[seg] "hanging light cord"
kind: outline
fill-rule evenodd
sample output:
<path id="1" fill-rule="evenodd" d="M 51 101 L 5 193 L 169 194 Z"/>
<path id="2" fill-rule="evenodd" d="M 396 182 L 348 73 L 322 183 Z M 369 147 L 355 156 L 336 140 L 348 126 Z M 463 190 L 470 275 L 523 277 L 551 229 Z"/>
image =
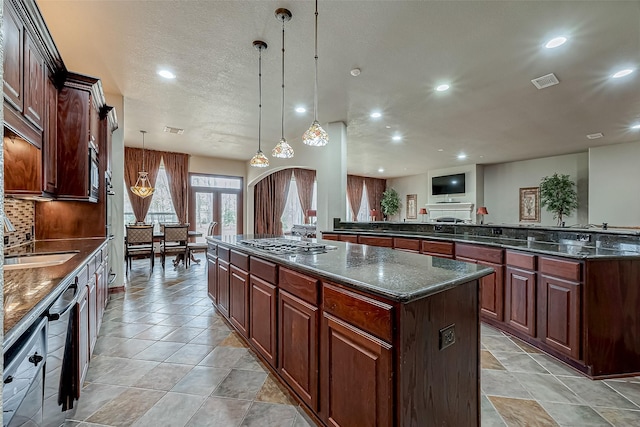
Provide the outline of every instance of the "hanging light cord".
<path id="1" fill-rule="evenodd" d="M 282 97 L 281 120 L 281 127 L 282 139 L 284 139 L 284 126 L 285 92 L 285 24 L 285 20 L 283 16 L 282 21 Z"/>
<path id="2" fill-rule="evenodd" d="M 261 69 L 261 63 L 262 47 L 259 47 L 259 101 L 259 150 L 257 151 L 261 151 L 261 121 L 262 101 L 261 77 L 262 76 Z"/>
<path id="3" fill-rule="evenodd" d="M 318 39 L 317 35 L 318 27 L 318 0 L 316 0 L 315 5 L 315 57 L 314 55 L 315 63 L 315 79 L 314 102 L 314 121 L 317 121 L 318 99 Z"/>
<path id="4" fill-rule="evenodd" d="M 144 145 L 145 135 L 146 131 L 141 131 L 142 135 L 143 135 L 142 154 L 142 171 L 145 172 L 145 147 L 144 149 L 145 143 Z"/>

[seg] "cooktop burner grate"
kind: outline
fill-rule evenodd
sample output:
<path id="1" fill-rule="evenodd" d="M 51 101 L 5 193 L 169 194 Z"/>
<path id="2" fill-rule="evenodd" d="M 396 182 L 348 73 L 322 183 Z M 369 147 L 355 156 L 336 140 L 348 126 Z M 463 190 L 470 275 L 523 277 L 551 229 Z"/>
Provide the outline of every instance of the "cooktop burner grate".
<path id="1" fill-rule="evenodd" d="M 268 238 L 266 239 L 252 239 L 240 241 L 242 244 L 271 253 L 278 254 L 313 253 L 314 254 L 323 253 L 331 249 L 336 249 L 336 247 L 314 242 L 280 238 Z"/>

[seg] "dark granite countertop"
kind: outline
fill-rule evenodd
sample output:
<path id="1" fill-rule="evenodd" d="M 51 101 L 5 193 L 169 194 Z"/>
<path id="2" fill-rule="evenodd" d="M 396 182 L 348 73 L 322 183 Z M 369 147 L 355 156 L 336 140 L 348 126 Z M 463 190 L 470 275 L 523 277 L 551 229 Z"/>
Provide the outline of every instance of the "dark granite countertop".
<path id="1" fill-rule="evenodd" d="M 385 248 L 332 241 L 321 241 L 336 248 L 319 254 L 276 255 L 241 244 L 242 240 L 257 238 L 280 237 L 284 236 L 240 236 L 220 236 L 206 237 L 209 241 L 233 248 L 245 253 L 288 266 L 315 276 L 401 302 L 407 302 L 431 295 L 458 285 L 490 274 L 493 269 L 474 264 L 393 250 Z M 288 237 L 297 241 L 302 238 Z M 311 239 L 311 241 L 319 241 L 322 239 Z"/>
<path id="2" fill-rule="evenodd" d="M 75 275 L 91 256 L 107 241 L 103 238 L 92 238 L 90 239 L 45 240 L 9 249 L 5 252 L 5 256 L 29 254 L 44 254 L 77 251 L 77 254 L 64 264 L 48 267 L 16 269 L 4 271 L 4 349 L 12 344 L 33 322 L 66 288 Z"/>
<path id="3" fill-rule="evenodd" d="M 422 237 L 436 240 L 451 241 L 461 243 L 472 243 L 538 253 L 543 254 L 566 257 L 576 259 L 640 257 L 640 253 L 634 250 L 629 250 L 597 247 L 587 242 L 583 245 L 576 241 L 562 242 L 549 242 L 534 240 L 526 240 L 492 236 L 483 236 L 459 234 L 414 232 L 385 230 L 381 231 L 373 231 L 350 229 L 336 230 L 321 232 L 331 234 L 358 234 L 375 236 L 417 238 Z"/>

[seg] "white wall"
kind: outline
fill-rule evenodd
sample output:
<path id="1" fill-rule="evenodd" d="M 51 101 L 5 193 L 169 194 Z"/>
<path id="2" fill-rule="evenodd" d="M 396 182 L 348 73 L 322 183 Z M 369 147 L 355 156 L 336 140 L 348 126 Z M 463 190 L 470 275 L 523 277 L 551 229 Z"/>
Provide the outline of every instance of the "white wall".
<path id="1" fill-rule="evenodd" d="M 538 187 L 542 178 L 556 173 L 561 174 L 568 174 L 577 185 L 578 197 L 578 210 L 563 220 L 567 226 L 575 224 L 589 224 L 589 203 L 591 199 L 589 195 L 590 178 L 589 165 L 589 154 L 584 152 L 574 154 L 498 164 L 484 166 L 484 201 L 489 213 L 485 218 L 485 223 L 519 224 L 519 189 L 523 187 Z M 543 207 L 541 211 L 541 220 L 540 225 L 555 226 L 558 222 L 553 219 L 553 215 Z"/>
<path id="2" fill-rule="evenodd" d="M 387 181 L 387 188 L 392 188 L 396 190 L 400 197 L 400 210 L 398 214 L 388 220 L 393 221 L 422 222 L 422 215 L 418 214 L 418 218 L 414 220 L 406 220 L 406 196 L 409 194 L 417 194 L 417 211 L 428 203 L 429 190 L 427 172 L 422 174 L 421 174 L 389 179 Z"/>
<path id="3" fill-rule="evenodd" d="M 634 142 L 593 148 L 589 149 L 589 223 L 598 224 L 606 222 L 611 226 L 640 226 L 640 169 L 637 164 L 640 159 L 640 142 Z"/>

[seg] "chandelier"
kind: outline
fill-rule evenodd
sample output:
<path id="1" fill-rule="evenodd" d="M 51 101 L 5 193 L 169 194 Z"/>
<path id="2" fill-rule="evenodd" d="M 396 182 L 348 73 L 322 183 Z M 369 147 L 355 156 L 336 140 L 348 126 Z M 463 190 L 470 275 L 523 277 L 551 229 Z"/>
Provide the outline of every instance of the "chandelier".
<path id="1" fill-rule="evenodd" d="M 325 146 L 329 141 L 328 134 L 321 126 L 317 119 L 318 103 L 318 68 L 317 64 L 318 58 L 317 36 L 318 22 L 318 1 L 316 0 L 315 5 L 315 54 L 314 58 L 315 62 L 315 76 L 314 99 L 314 120 L 310 127 L 303 135 L 303 143 L 312 146 Z"/>
<path id="2" fill-rule="evenodd" d="M 261 124 L 262 102 L 261 77 L 262 76 L 261 69 L 261 59 L 262 51 L 266 49 L 268 45 L 263 41 L 257 40 L 253 42 L 253 46 L 259 51 L 259 117 L 258 140 L 258 150 L 251 160 L 249 164 L 253 167 L 264 168 L 269 166 L 269 161 L 268 159 L 261 150 Z"/>
<path id="3" fill-rule="evenodd" d="M 275 11 L 276 20 L 277 19 L 282 22 L 282 105 L 281 128 L 281 138 L 277 145 L 272 149 L 272 156 L 279 158 L 292 158 L 294 155 L 294 150 L 287 142 L 284 135 L 284 119 L 285 97 L 285 27 L 284 23 L 290 20 L 292 16 L 291 12 L 288 9 L 280 8 Z"/>
<path id="4" fill-rule="evenodd" d="M 145 160 L 144 137 L 147 132 L 143 130 L 139 130 L 142 134 L 142 170 L 138 174 L 138 178 L 134 186 L 130 187 L 131 192 L 136 195 L 142 198 L 145 198 L 152 195 L 155 189 L 151 185 L 148 178 L 148 174 L 145 170 Z"/>

